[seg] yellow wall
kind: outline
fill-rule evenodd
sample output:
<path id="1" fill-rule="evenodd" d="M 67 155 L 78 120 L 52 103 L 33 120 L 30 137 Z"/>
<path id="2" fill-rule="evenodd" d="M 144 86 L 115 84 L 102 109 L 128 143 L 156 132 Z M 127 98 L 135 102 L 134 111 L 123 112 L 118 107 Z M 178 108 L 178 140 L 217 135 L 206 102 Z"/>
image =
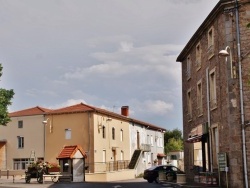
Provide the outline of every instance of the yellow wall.
<path id="1" fill-rule="evenodd" d="M 106 116 L 99 114 L 95 114 L 94 117 L 94 133 L 95 137 L 94 144 L 94 154 L 95 162 L 103 162 L 103 150 L 106 150 L 106 162 L 115 161 L 113 160 L 117 161 L 121 160 L 121 151 L 123 151 L 123 160 L 130 160 L 130 142 L 129 137 L 130 139 L 129 130 L 129 123 L 124 121 L 113 118 L 111 119 Z M 105 126 L 106 134 L 106 138 L 103 138 L 102 130 L 103 130 L 102 126 Z M 113 126 L 115 129 L 115 138 L 113 141 L 112 134 L 112 130 Z M 123 131 L 123 141 L 121 141 L 121 128 Z M 115 156 L 114 158 L 112 149 L 116 149 Z"/>
<path id="2" fill-rule="evenodd" d="M 46 127 L 46 147 L 45 160 L 51 162 L 56 161 L 56 158 L 59 154 L 64 146 L 71 145 L 80 145 L 83 149 L 83 150 L 87 152 L 91 149 L 91 144 L 88 143 L 92 143 L 93 136 L 91 136 L 91 129 L 88 128 L 92 125 L 91 114 L 89 119 L 89 113 L 70 113 L 72 114 L 50 115 L 48 116 L 49 120 Z M 65 136 L 65 129 L 71 129 L 71 139 L 66 139 Z M 51 126 L 51 132 L 50 129 L 50 124 Z"/>

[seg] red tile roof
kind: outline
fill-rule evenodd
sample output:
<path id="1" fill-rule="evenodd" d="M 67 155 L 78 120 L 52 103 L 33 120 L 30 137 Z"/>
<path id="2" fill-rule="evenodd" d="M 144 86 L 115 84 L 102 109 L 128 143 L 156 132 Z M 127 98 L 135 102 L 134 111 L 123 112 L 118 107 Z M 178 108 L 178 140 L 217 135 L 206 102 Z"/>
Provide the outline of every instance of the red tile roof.
<path id="1" fill-rule="evenodd" d="M 41 107 L 37 106 L 37 107 L 30 108 L 14 112 L 9 113 L 9 116 L 12 117 L 28 116 L 35 115 L 42 115 L 50 111 L 50 109 L 48 109 Z"/>
<path id="2" fill-rule="evenodd" d="M 70 159 L 74 157 L 75 153 L 79 150 L 83 156 L 83 158 L 87 158 L 87 156 L 85 152 L 84 151 L 81 146 L 77 145 L 72 145 L 74 146 L 65 146 L 62 150 L 57 158 L 58 159 L 70 158 Z"/>
<path id="3" fill-rule="evenodd" d="M 92 107 L 88 105 L 82 103 L 78 104 L 62 108 L 54 110 L 51 111 L 46 114 L 55 114 L 70 113 L 76 113 L 90 111 L 94 111 L 94 107 Z"/>
<path id="4" fill-rule="evenodd" d="M 70 106 L 63 108 L 58 109 L 49 111 L 47 114 L 55 114 L 72 113 L 90 112 L 95 112 L 109 116 L 109 117 L 121 119 L 125 121 L 134 123 L 148 127 L 150 127 L 150 129 L 161 131 L 166 131 L 166 129 L 156 126 L 152 124 L 141 121 L 128 117 L 103 109 L 81 103 L 79 104 L 78 104 Z"/>
<path id="5" fill-rule="evenodd" d="M 90 112 L 94 112 L 102 114 L 112 118 L 116 118 L 121 120 L 137 124 L 147 127 L 149 127 L 149 129 L 151 129 L 163 132 L 164 131 L 166 131 L 166 129 L 156 126 L 152 124 L 148 123 L 125 116 L 103 109 L 81 103 L 79 104 L 78 104 L 62 108 L 53 110 L 40 107 L 36 107 L 11 113 L 9 113 L 9 116 L 12 117 L 24 116 L 37 115 L 43 114 L 45 115 L 62 114 L 75 113 Z"/>

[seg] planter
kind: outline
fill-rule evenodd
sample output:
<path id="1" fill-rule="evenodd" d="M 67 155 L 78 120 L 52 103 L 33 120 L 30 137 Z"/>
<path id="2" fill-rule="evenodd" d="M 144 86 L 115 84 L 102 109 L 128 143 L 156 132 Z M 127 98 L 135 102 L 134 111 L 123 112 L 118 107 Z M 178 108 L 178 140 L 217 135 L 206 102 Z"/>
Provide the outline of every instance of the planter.
<path id="1" fill-rule="evenodd" d="M 52 168 L 48 168 L 48 173 L 55 172 L 60 172 L 60 167 L 50 167 Z"/>

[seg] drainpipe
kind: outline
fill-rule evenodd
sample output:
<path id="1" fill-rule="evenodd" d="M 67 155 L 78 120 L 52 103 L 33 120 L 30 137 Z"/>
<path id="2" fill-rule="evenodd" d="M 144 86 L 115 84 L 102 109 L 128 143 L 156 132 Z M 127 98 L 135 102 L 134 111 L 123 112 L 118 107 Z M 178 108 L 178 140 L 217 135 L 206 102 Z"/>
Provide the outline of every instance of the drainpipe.
<path id="1" fill-rule="evenodd" d="M 238 2 L 239 1 L 235 0 L 236 16 L 236 24 L 237 42 L 238 57 L 239 69 L 239 75 L 240 93 L 240 97 L 241 115 L 241 120 L 242 136 L 242 140 L 243 156 L 244 174 L 245 183 L 245 187 L 248 188 L 248 182 L 247 169 L 246 152 L 246 143 L 245 132 L 244 121 L 245 123 L 244 116 L 244 111 L 243 94 L 242 77 L 241 57 L 240 37 L 239 22 L 239 20 L 238 3 Z"/>
<path id="2" fill-rule="evenodd" d="M 90 130 L 90 112 L 88 112 L 88 140 L 89 138 L 88 145 L 88 157 L 87 155 L 88 159 L 88 163 L 89 167 L 88 166 L 88 171 L 90 174 L 90 135 L 91 137 Z M 94 153 L 93 156 L 94 158 Z"/>
<path id="3" fill-rule="evenodd" d="M 210 145 L 209 151 L 210 171 L 213 172 L 213 165 L 212 152 L 211 145 L 212 147 L 211 138 L 211 128 L 210 130 L 211 125 L 210 110 L 210 102 L 209 87 L 209 71 L 208 69 L 210 68 L 206 68 L 206 73 L 207 85 L 206 83 L 207 91 L 207 112 L 208 124 L 209 140 L 209 147 Z"/>

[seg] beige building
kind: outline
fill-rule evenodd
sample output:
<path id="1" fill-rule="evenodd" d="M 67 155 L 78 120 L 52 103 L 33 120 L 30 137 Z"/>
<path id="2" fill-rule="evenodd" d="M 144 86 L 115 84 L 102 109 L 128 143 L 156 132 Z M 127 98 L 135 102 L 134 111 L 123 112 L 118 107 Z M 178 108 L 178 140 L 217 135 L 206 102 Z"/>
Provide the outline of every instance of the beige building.
<path id="1" fill-rule="evenodd" d="M 30 108 L 25 110 L 15 112 L 9 114 L 11 118 L 11 122 L 6 126 L 0 126 L 0 169 L 25 169 L 26 165 L 30 163 L 30 160 L 43 159 L 44 157 L 44 149 L 45 151 L 44 144 L 45 146 L 44 137 L 44 125 L 42 122 L 44 119 L 44 114 L 49 110 L 44 108 L 39 107 Z"/>

